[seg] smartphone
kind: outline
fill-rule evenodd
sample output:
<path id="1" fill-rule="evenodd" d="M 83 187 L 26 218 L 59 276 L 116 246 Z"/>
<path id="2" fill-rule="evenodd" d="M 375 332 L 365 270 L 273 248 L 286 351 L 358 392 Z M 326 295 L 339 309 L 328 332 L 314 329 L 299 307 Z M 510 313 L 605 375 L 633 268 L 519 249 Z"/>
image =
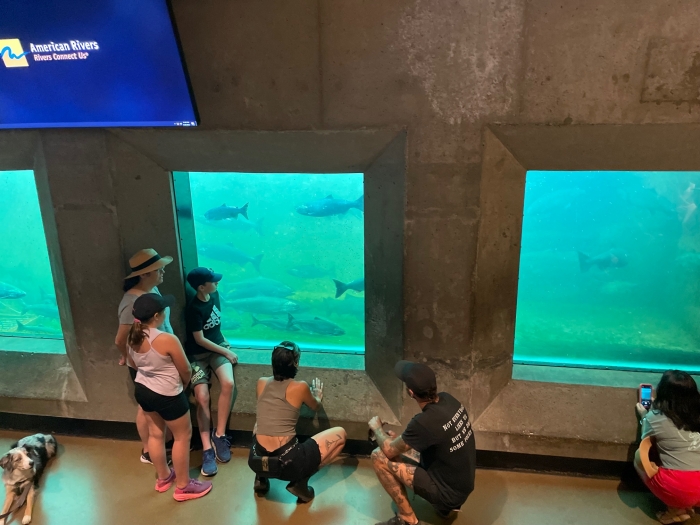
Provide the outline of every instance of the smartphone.
<path id="1" fill-rule="evenodd" d="M 639 402 L 645 409 L 649 410 L 651 406 L 652 402 L 652 392 L 653 386 L 650 384 L 640 384 L 639 389 Z"/>

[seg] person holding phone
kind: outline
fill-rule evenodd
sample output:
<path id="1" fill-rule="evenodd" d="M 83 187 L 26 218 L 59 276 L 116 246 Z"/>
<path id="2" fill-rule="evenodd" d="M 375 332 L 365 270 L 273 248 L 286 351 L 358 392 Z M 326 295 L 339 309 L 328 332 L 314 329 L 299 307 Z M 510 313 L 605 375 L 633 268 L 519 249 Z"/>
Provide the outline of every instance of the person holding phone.
<path id="1" fill-rule="evenodd" d="M 657 472 L 650 476 L 644 469 L 640 451 L 636 452 L 634 464 L 638 474 L 653 494 L 668 506 L 668 510 L 657 514 L 659 521 L 664 524 L 681 523 L 690 519 L 694 512 L 694 507 L 700 504 L 700 395 L 695 381 L 688 373 L 677 370 L 668 370 L 662 376 L 656 390 L 656 395 L 648 410 L 642 404 L 646 397 L 644 390 L 645 384 L 640 389 L 640 401 L 637 405 L 637 411 L 641 418 L 642 430 L 642 439 L 651 438 L 657 453 L 660 464 Z"/>

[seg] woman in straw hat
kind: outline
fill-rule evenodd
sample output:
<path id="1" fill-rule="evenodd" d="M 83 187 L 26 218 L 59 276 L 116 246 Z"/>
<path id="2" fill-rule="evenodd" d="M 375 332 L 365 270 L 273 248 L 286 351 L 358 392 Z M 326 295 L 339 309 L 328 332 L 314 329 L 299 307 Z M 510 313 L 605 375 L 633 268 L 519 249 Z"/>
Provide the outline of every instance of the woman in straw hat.
<path id="1" fill-rule="evenodd" d="M 144 249 L 136 253 L 129 261 L 131 272 L 125 279 L 123 289 L 125 293 L 118 307 L 119 326 L 115 342 L 120 351 L 119 366 L 127 365 L 127 342 L 129 333 L 134 322 L 133 307 L 137 298 L 146 293 L 155 293 L 160 295 L 157 286 L 163 282 L 164 268 L 174 260 L 170 256 L 162 257 L 153 249 Z M 148 441 L 149 437 L 148 422 L 143 411 L 139 405 L 136 419 L 137 429 L 142 442 L 143 450 L 140 458 L 142 462 L 152 464 L 148 450 Z M 160 330 L 172 334 L 173 332 L 169 319 L 169 308 L 165 308 L 165 318 Z M 133 382 L 136 376 L 136 369 L 128 366 L 129 372 Z"/>

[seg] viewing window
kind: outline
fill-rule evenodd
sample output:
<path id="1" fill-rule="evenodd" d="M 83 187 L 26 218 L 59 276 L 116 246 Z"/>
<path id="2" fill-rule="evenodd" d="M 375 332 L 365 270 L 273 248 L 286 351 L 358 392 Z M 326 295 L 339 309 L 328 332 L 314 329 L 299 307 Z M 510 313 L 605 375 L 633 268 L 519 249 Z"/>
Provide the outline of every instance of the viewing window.
<path id="1" fill-rule="evenodd" d="M 528 171 L 526 182 L 517 306 L 514 361 L 518 363 L 635 370 L 663 370 L 674 368 L 700 372 L 700 215 L 696 203 L 700 198 L 700 172 L 586 172 Z"/>
<path id="2" fill-rule="evenodd" d="M 181 231 L 195 231 L 197 264 L 224 274 L 219 286 L 222 309 L 222 331 L 234 348 L 252 351 L 238 354 L 243 362 L 268 362 L 272 347 L 284 340 L 294 340 L 307 353 L 324 354 L 325 366 L 332 367 L 344 359 L 344 368 L 363 368 L 365 343 L 364 260 L 364 215 L 363 174 L 215 173 L 192 172 L 175 176 L 188 176 L 193 228 L 182 228 L 183 215 L 182 196 L 176 194 Z"/>
<path id="3" fill-rule="evenodd" d="M 0 350 L 13 350 L 37 353 L 65 353 L 65 347 L 44 229 L 33 170 L 23 171 L 0 171 L 0 245 L 3 251 L 0 261 Z"/>

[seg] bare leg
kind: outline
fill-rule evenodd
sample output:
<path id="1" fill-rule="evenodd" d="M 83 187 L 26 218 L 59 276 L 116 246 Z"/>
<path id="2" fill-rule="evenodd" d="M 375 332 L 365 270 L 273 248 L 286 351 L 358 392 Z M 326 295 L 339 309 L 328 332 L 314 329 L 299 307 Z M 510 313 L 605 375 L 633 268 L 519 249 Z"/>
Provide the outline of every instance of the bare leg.
<path id="1" fill-rule="evenodd" d="M 216 435 L 220 437 L 225 434 L 237 390 L 234 376 L 233 367 L 230 363 L 225 363 L 214 371 L 220 383 L 221 390 L 217 406 L 217 425 L 215 429 Z"/>
<path id="2" fill-rule="evenodd" d="M 642 480 L 646 483 L 649 479 L 644 469 L 642 464 L 639 449 L 635 453 L 633 464 L 636 471 Z"/>
<path id="3" fill-rule="evenodd" d="M 167 427 L 171 430 L 174 437 L 174 443 L 172 453 L 173 466 L 176 474 L 176 486 L 183 489 L 189 482 L 189 449 L 192 432 L 192 428 L 189 410 L 185 415 L 175 420 L 166 422 Z"/>
<path id="4" fill-rule="evenodd" d="M 210 436 L 211 419 L 210 406 L 210 396 L 208 384 L 205 383 L 194 386 L 195 397 L 197 402 L 197 418 L 200 435 L 204 451 L 212 448 Z"/>
<path id="5" fill-rule="evenodd" d="M 148 453 L 149 429 L 148 422 L 146 418 L 145 414 L 139 405 L 137 412 L 136 419 L 136 424 L 138 433 L 142 443 L 142 448 L 144 453 Z"/>
<path id="6" fill-rule="evenodd" d="M 407 497 L 406 486 L 412 489 L 416 466 L 411 464 L 400 462 L 390 461 L 381 450 L 378 448 L 373 451 L 372 456 L 373 466 L 380 482 L 397 506 L 399 511 L 399 517 L 408 523 L 413 524 L 419 523 L 413 510 Z"/>
<path id="7" fill-rule="evenodd" d="M 164 433 L 166 424 L 162 417 L 155 412 L 144 412 L 149 424 L 149 453 L 159 479 L 166 479 L 170 474 L 170 469 L 167 464 L 165 448 Z"/>
<path id="8" fill-rule="evenodd" d="M 5 486 L 6 496 L 5 501 L 0 514 L 6 514 L 11 508 L 15 498 L 12 486 L 7 485 Z M 0 525 L 5 525 L 6 518 L 0 518 Z"/>
<path id="9" fill-rule="evenodd" d="M 24 516 L 22 520 L 22 524 L 25 525 L 29 524 L 32 520 L 32 515 L 35 498 L 36 492 L 36 488 L 33 484 L 29 489 L 28 495 L 27 496 L 26 507 Z"/>
<path id="10" fill-rule="evenodd" d="M 318 444 L 321 454 L 321 466 L 326 466 L 332 462 L 341 452 L 346 442 L 347 436 L 346 431 L 341 427 L 334 427 L 317 434 L 312 437 Z"/>

